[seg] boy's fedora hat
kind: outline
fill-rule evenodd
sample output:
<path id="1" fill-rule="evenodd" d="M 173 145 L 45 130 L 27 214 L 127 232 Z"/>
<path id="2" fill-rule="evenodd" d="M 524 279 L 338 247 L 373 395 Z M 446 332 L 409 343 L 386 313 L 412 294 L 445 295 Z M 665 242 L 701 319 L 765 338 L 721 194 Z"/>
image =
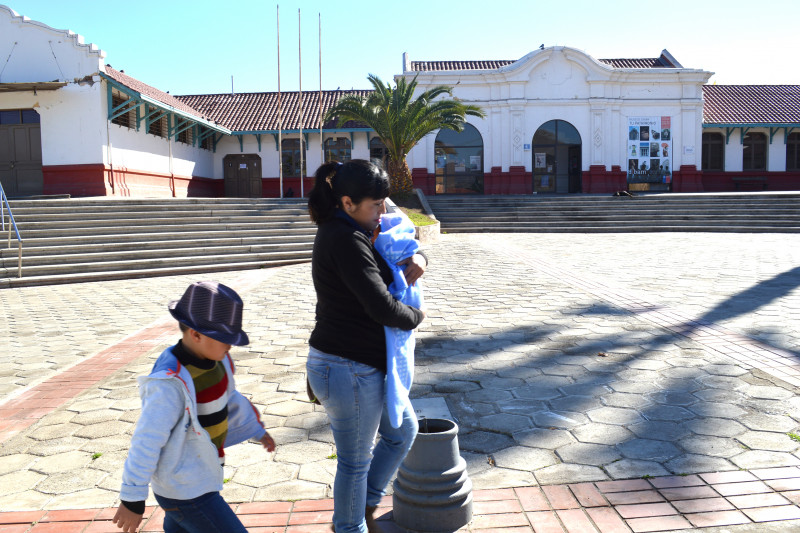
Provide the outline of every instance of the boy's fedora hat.
<path id="1" fill-rule="evenodd" d="M 239 296 L 233 289 L 217 282 L 209 281 L 195 282 L 188 287 L 180 300 L 173 301 L 168 304 L 169 311 L 177 321 L 198 332 L 222 343 L 240 346 L 249 345 L 249 339 L 247 335 L 242 329 L 242 318 L 243 302 Z"/>

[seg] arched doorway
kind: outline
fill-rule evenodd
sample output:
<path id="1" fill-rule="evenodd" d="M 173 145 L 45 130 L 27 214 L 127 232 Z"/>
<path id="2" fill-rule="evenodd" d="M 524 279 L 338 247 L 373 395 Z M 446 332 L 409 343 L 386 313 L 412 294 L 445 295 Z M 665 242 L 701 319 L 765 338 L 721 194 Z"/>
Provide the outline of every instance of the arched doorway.
<path id="1" fill-rule="evenodd" d="M 538 193 L 575 193 L 581 191 L 581 138 L 579 133 L 573 125 L 563 120 L 551 120 L 541 125 L 534 135 L 532 144 L 533 162 L 533 190 Z"/>
<path id="2" fill-rule="evenodd" d="M 457 194 L 483 194 L 484 190 L 483 155 L 483 145 L 482 136 L 476 128 L 469 124 L 465 124 L 464 129 L 460 132 L 442 128 L 437 135 L 435 142 L 435 156 L 436 194 L 452 193 Z"/>

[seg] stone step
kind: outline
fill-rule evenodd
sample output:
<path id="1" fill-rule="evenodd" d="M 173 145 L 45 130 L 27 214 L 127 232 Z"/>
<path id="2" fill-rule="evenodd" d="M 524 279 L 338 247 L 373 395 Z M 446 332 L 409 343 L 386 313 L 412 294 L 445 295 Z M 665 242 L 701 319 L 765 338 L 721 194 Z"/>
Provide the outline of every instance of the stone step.
<path id="1" fill-rule="evenodd" d="M 37 221 L 31 220 L 24 222 L 17 220 L 17 226 L 20 232 L 25 232 L 43 229 L 78 228 L 91 228 L 112 225 L 119 228 L 157 226 L 163 227 L 212 226 L 238 227 L 243 226 L 253 227 L 257 225 L 282 225 L 287 223 L 296 224 L 301 224 L 312 227 L 310 220 L 301 218 L 297 216 L 280 216 L 272 217 L 260 216 L 241 217 L 237 216 L 226 217 L 198 216 L 189 218 L 173 217 L 159 217 L 125 218 L 94 220 L 88 219 Z"/>
<path id="2" fill-rule="evenodd" d="M 178 224 L 145 226 L 137 225 L 125 225 L 115 226 L 50 228 L 44 227 L 36 229 L 28 228 L 20 228 L 20 232 L 23 239 L 56 236 L 60 237 L 82 235 L 86 236 L 107 235 L 124 235 L 132 233 L 151 233 L 155 234 L 168 233 L 192 233 L 201 232 L 207 235 L 220 234 L 228 232 L 235 234 L 263 230 L 289 231 L 296 230 L 315 233 L 316 229 L 308 220 L 300 220 L 296 218 L 289 221 L 240 224 L 194 224 L 176 225 Z"/>
<path id="3" fill-rule="evenodd" d="M 279 251 L 267 253 L 249 253 L 208 255 L 196 257 L 187 256 L 171 257 L 162 257 L 147 259 L 129 259 L 114 261 L 67 263 L 27 266 L 23 255 L 22 272 L 22 277 L 47 276 L 87 272 L 92 272 L 96 273 L 127 270 L 133 273 L 139 270 L 179 268 L 191 266 L 212 267 L 216 265 L 229 267 L 239 263 L 249 263 L 255 265 L 265 264 L 271 261 L 289 261 L 298 262 L 310 260 L 311 249 L 303 251 Z M 0 278 L 17 277 L 17 264 L 0 269 Z"/>
<path id="4" fill-rule="evenodd" d="M 35 250 L 24 249 L 23 268 L 47 265 L 60 265 L 67 269 L 72 264 L 78 264 L 120 262 L 142 259 L 157 259 L 173 257 L 191 257 L 195 259 L 199 259 L 204 257 L 215 258 L 221 255 L 255 254 L 259 255 L 268 254 L 280 254 L 292 252 L 301 252 L 307 255 L 310 249 L 310 243 L 282 243 L 278 244 L 245 245 L 216 247 L 201 246 L 176 249 L 144 247 L 136 250 L 116 251 L 103 251 L 53 254 L 39 253 Z M 7 257 L 0 258 L 0 268 L 15 269 L 18 264 L 18 256 L 14 253 Z"/>
<path id="5" fill-rule="evenodd" d="M 216 218 L 245 217 L 255 217 L 277 218 L 291 216 L 307 216 L 307 210 L 299 209 L 282 209 L 278 210 L 258 209 L 196 209 L 166 210 L 162 209 L 149 211 L 137 210 L 77 211 L 59 210 L 36 210 L 17 209 L 13 210 L 15 220 L 19 224 L 29 221 L 49 221 L 92 220 L 143 219 L 155 218 L 170 219 L 190 219 L 207 217 Z"/>
<path id="6" fill-rule="evenodd" d="M 188 199 L 86 199 L 14 200 L 11 204 L 23 241 L 22 279 L 17 279 L 17 248 L 0 249 L 0 286 L 20 286 L 174 274 L 185 272 L 205 272 L 270 266 L 309 261 L 317 228 L 308 219 L 307 200 L 223 199 L 194 198 Z"/>
<path id="7" fill-rule="evenodd" d="M 16 278 L 16 268 L 11 272 L 14 277 L 4 278 L 0 277 L 0 288 L 8 288 L 49 285 L 111 280 L 144 278 L 149 277 L 204 273 L 284 266 L 308 261 L 308 259 L 281 259 L 274 260 L 205 265 L 175 265 L 167 267 L 97 272 L 83 272 L 37 275 L 28 276 L 20 278 Z"/>
<path id="8" fill-rule="evenodd" d="M 114 235 L 108 236 L 109 240 L 105 242 L 99 242 L 95 240 L 87 242 L 84 236 L 66 238 L 38 239 L 29 239 L 24 242 L 24 252 L 26 256 L 36 256 L 106 252 L 119 252 L 140 250 L 145 249 L 171 251 L 196 247 L 201 244 L 205 247 L 263 246 L 268 245 L 280 246 L 287 245 L 299 245 L 307 247 L 313 245 L 314 235 L 304 234 L 294 235 L 278 235 L 262 237 L 252 236 L 208 238 L 206 234 L 198 234 L 196 239 L 152 240 L 147 240 L 151 235 L 146 234 L 128 235 L 124 237 L 137 237 L 127 241 L 116 239 Z M 12 248 L 0 248 L 0 258 L 17 257 L 17 248 L 13 245 Z M 164 235 L 158 234 L 159 239 L 163 239 Z M 176 234 L 175 237 L 184 237 Z"/>
<path id="9" fill-rule="evenodd" d="M 440 222 L 448 224 L 471 221 L 485 223 L 536 222 L 540 221 L 549 223 L 567 221 L 601 222 L 608 221 L 623 221 L 641 223 L 660 221 L 673 221 L 677 223 L 681 221 L 701 221 L 713 224 L 727 224 L 733 222 L 739 222 L 743 224 L 759 222 L 767 222 L 787 225 L 800 225 L 800 214 L 792 215 L 717 215 L 709 216 L 699 213 L 653 214 L 601 213 L 584 215 L 571 213 L 553 212 L 540 214 L 522 213 L 518 214 L 478 215 L 471 216 L 467 213 L 456 215 L 437 217 Z"/>
<path id="10" fill-rule="evenodd" d="M 785 232 L 800 232 L 800 193 L 734 194 L 668 194 L 638 195 L 633 198 L 589 195 L 573 196 L 497 196 L 484 199 L 476 197 L 435 197 L 427 199 L 444 232 L 610 232 L 684 231 Z"/>
<path id="11" fill-rule="evenodd" d="M 585 227 L 565 226 L 551 227 L 543 226 L 506 226 L 495 228 L 486 228 L 482 226 L 447 227 L 445 233 L 483 233 L 487 232 L 502 233 L 643 233 L 677 232 L 694 233 L 700 232 L 707 233 L 800 233 L 800 228 L 792 227 L 752 226 L 721 226 L 717 227 L 704 225 L 688 226 L 675 226 L 664 225 L 660 226 L 593 226 Z"/>
<path id="12" fill-rule="evenodd" d="M 138 243 L 143 245 L 149 242 L 179 242 L 183 241 L 195 244 L 200 240 L 205 241 L 228 241 L 234 244 L 245 242 L 255 239 L 256 242 L 266 240 L 280 242 L 285 242 L 300 239 L 312 242 L 316 232 L 307 228 L 275 228 L 264 230 L 252 230 L 245 233 L 224 231 L 213 233 L 206 231 L 163 232 L 157 233 L 95 234 L 90 237 L 82 233 L 75 235 L 55 236 L 50 232 L 46 232 L 44 237 L 29 237 L 24 240 L 24 248 L 35 247 L 49 247 L 58 248 L 62 246 L 76 246 L 91 244 L 101 246 L 113 244 L 129 245 Z M 0 248 L 0 254 L 4 249 Z"/>

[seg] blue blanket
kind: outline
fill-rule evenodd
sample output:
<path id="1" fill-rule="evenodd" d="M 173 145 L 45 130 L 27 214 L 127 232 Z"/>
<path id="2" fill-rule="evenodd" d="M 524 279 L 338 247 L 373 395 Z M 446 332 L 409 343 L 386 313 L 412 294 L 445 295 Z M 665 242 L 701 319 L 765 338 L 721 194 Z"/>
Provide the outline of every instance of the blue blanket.
<path id="1" fill-rule="evenodd" d="M 374 243 L 376 249 L 392 269 L 394 278 L 388 289 L 395 298 L 412 307 L 421 308 L 423 302 L 422 291 L 419 281 L 409 287 L 404 275 L 405 265 L 399 267 L 397 263 L 414 255 L 420 246 L 414 237 L 415 231 L 413 224 L 402 214 L 386 214 L 381 216 L 381 230 Z M 390 421 L 393 427 L 399 428 L 402 422 L 402 416 L 406 406 L 410 404 L 409 393 L 413 380 L 415 339 L 413 330 L 404 330 L 385 326 L 387 350 L 386 403 Z"/>

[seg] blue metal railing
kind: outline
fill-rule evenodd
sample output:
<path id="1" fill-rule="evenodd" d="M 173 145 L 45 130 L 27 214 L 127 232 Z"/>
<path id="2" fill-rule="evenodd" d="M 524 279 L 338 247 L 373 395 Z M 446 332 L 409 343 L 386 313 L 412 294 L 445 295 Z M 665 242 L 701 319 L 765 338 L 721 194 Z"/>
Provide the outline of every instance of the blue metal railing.
<path id="1" fill-rule="evenodd" d="M 2 220 L 2 231 L 5 231 L 6 221 L 5 211 L 7 210 L 8 214 L 8 248 L 11 249 L 11 229 L 13 227 L 18 243 L 18 278 L 22 277 L 21 269 L 22 257 L 22 241 L 13 214 L 9 205 L 8 200 L 1 183 L 0 184 L 0 220 Z"/>

